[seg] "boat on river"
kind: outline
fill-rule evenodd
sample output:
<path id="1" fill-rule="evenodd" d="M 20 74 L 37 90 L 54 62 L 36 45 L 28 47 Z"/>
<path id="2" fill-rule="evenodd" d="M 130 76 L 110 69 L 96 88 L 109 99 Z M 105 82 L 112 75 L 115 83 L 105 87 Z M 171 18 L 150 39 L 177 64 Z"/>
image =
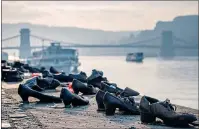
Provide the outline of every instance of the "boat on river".
<path id="1" fill-rule="evenodd" d="M 28 59 L 27 63 L 31 65 L 31 66 L 38 67 L 44 67 L 47 69 L 48 69 L 52 66 L 59 70 L 64 72 L 67 73 L 74 73 L 78 72 L 78 68 L 80 65 L 79 61 L 78 56 L 79 55 L 77 50 L 75 49 L 68 48 L 66 49 L 61 47 L 60 43 L 51 43 L 51 45 L 45 49 L 41 50 L 42 51 L 37 51 L 33 52 L 32 57 Z"/>
<path id="2" fill-rule="evenodd" d="M 126 61 L 131 62 L 142 62 L 144 58 L 144 56 L 143 52 L 138 52 L 136 53 L 128 53 L 126 57 Z"/>

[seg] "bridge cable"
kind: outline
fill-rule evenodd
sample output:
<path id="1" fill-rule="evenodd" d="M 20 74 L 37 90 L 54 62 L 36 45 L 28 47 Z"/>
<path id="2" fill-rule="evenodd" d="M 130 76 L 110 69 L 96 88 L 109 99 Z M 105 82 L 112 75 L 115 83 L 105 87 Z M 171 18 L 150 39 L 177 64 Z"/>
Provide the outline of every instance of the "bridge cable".
<path id="1" fill-rule="evenodd" d="M 21 35 L 14 35 L 16 36 L 9 37 L 1 40 L 2 42 L 5 41 L 13 39 L 19 37 Z"/>

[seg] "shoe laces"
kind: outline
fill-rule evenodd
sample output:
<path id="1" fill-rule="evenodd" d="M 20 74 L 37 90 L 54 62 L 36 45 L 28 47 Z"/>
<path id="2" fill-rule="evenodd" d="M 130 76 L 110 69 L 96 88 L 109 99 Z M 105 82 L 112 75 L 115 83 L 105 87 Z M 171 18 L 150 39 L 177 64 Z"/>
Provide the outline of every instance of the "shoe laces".
<path id="1" fill-rule="evenodd" d="M 171 104 L 169 99 L 166 99 L 163 103 L 164 108 L 165 107 L 170 111 L 176 111 L 177 107 L 173 104 Z"/>

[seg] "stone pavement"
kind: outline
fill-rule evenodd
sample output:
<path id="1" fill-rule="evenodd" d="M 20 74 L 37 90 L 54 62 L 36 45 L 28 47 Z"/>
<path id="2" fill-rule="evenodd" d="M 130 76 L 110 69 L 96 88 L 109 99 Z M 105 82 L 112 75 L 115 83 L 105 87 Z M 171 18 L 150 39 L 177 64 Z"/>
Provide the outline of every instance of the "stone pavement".
<path id="1" fill-rule="evenodd" d="M 14 85 L 16 87 L 4 89 L 7 84 L 3 84 L 2 93 L 2 120 L 3 122 L 2 127 L 6 128 L 23 129 L 21 128 L 34 129 L 49 129 L 72 128 L 115 128 L 113 129 L 120 128 L 129 128 L 148 129 L 146 128 L 153 129 L 171 129 L 171 127 L 167 127 L 161 124 L 146 125 L 141 123 L 139 115 L 122 115 L 118 110 L 114 116 L 107 116 L 102 112 L 97 112 L 97 107 L 95 99 L 95 96 L 87 96 L 90 101 L 90 105 L 81 107 L 69 108 L 65 108 L 63 103 L 57 104 L 52 103 L 42 104 L 37 103 L 38 100 L 30 97 L 29 99 L 31 103 L 29 104 L 22 104 L 20 96 L 17 93 L 17 88 L 18 84 Z M 193 109 L 180 106 L 177 106 L 177 112 L 187 112 L 195 114 L 198 116 L 198 110 Z M 61 88 L 57 88 L 56 90 L 52 90 L 44 92 L 46 94 L 54 95 L 59 97 Z M 138 101 L 139 97 L 135 100 Z"/>
<path id="2" fill-rule="evenodd" d="M 19 107 L 19 103 L 14 99 L 6 93 L 5 92 L 3 88 L 2 87 L 1 93 L 2 91 L 2 101 L 1 105 L 2 111 L 1 117 L 2 123 L 1 128 L 4 129 L 25 129 L 23 128 L 32 129 L 36 129 L 43 128 L 41 123 L 35 119 L 35 117 L 30 113 L 26 110 L 22 108 Z"/>

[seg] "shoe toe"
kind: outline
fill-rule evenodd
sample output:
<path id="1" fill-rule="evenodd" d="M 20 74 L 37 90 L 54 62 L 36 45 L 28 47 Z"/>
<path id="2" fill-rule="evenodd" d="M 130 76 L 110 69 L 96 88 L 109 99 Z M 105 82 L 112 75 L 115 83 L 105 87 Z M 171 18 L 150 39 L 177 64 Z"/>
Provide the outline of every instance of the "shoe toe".
<path id="1" fill-rule="evenodd" d="M 182 114 L 179 118 L 179 120 L 189 123 L 191 123 L 197 120 L 196 116 L 192 114 Z"/>
<path id="2" fill-rule="evenodd" d="M 192 115 L 193 114 L 184 113 L 179 115 L 174 119 L 173 118 L 172 123 L 171 121 L 168 123 L 167 121 L 168 124 L 171 123 L 173 124 L 172 125 L 180 126 L 181 127 L 186 126 L 191 123 L 197 120 L 196 116 Z"/>

